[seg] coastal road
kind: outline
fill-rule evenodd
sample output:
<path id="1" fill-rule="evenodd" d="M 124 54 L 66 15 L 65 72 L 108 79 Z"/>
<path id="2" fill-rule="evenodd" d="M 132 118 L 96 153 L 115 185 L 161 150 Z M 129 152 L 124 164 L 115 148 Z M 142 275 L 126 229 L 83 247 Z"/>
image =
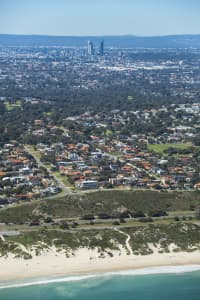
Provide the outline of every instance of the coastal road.
<path id="1" fill-rule="evenodd" d="M 4 237 L 9 236 L 10 237 L 15 236 L 19 236 L 20 234 L 20 232 L 18 231 L 0 231 L 0 239 L 1 237 L 2 241 L 5 241 Z"/>

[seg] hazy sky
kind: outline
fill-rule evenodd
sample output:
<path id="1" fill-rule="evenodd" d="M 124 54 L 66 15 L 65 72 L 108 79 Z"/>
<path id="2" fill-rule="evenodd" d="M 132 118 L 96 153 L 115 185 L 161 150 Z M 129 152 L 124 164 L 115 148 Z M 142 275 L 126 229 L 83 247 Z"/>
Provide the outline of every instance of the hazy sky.
<path id="1" fill-rule="evenodd" d="M 189 33 L 193 34 L 200 33 L 200 0 L 0 0 L 0 33 L 33 34 L 66 35 L 114 35 L 123 34 L 146 35 L 186 34 Z"/>

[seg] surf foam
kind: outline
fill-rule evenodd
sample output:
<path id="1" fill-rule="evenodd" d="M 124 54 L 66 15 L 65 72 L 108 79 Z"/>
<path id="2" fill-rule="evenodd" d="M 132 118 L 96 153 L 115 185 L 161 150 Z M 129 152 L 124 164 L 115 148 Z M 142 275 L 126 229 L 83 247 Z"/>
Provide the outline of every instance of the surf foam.
<path id="1" fill-rule="evenodd" d="M 156 267 L 139 269 L 110 272 L 98 274 L 85 275 L 69 276 L 60 278 L 38 279 L 33 281 L 9 283 L 5 284 L 5 282 L 1 284 L 0 285 L 0 289 L 14 288 L 18 288 L 31 286 L 36 285 L 46 285 L 54 283 L 70 282 L 77 281 L 81 281 L 94 278 L 100 278 L 108 276 L 135 276 L 163 274 L 176 274 L 192 272 L 200 271 L 200 265 L 184 265 L 182 266 L 168 266 Z"/>

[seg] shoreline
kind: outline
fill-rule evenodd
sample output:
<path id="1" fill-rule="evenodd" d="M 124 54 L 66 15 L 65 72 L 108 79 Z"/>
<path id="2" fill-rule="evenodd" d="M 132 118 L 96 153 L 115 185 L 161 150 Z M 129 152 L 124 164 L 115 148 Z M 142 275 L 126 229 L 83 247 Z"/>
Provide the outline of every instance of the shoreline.
<path id="1" fill-rule="evenodd" d="M 152 267 L 141 269 L 140 268 L 136 269 L 124 270 L 112 272 L 108 272 L 92 274 L 87 274 L 83 275 L 79 274 L 70 275 L 50 276 L 47 278 L 39 278 L 41 277 L 34 278 L 30 278 L 21 280 L 9 281 L 0 282 L 0 290 L 4 289 L 15 288 L 20 288 L 24 287 L 35 286 L 46 285 L 56 283 L 72 282 L 85 280 L 92 279 L 96 279 L 104 277 L 117 276 L 145 276 L 152 275 L 181 274 L 197 272 L 200 272 L 200 264 L 198 265 L 166 266 Z"/>
<path id="2" fill-rule="evenodd" d="M 70 281 L 67 279 L 74 277 L 78 280 L 83 277 L 87 278 L 105 275 L 129 275 L 135 275 L 177 273 L 191 272 L 200 270 L 200 252 L 198 251 L 193 252 L 163 253 L 164 254 L 155 253 L 145 256 L 128 255 L 117 251 L 113 251 L 113 257 L 107 256 L 101 259 L 98 252 L 94 250 L 80 249 L 76 252 L 74 256 L 67 258 L 64 253 L 56 253 L 54 249 L 49 252 L 47 252 L 40 256 L 36 256 L 29 260 L 17 259 L 10 256 L 7 258 L 0 258 L 0 288 L 10 282 L 25 282 L 30 280 L 34 281 L 40 279 L 40 278 L 47 283 L 51 280 L 55 281 L 57 279 L 61 277 L 60 281 L 65 277 L 65 281 Z M 43 278 L 49 278 L 47 280 Z"/>

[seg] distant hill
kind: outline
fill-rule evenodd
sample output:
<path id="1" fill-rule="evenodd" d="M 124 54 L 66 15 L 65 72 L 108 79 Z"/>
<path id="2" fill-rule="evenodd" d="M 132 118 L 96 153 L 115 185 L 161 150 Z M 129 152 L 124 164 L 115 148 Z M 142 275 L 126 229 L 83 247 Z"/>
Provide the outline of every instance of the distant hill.
<path id="1" fill-rule="evenodd" d="M 37 46 L 55 46 L 78 47 L 82 47 L 87 46 L 87 41 L 91 39 L 94 43 L 94 45 L 99 45 L 100 41 L 103 39 L 105 42 L 106 47 L 134 48 L 140 48 L 138 47 L 147 48 L 200 48 L 200 35 L 182 35 L 166 36 L 144 37 L 133 36 L 129 35 L 125 36 L 89 36 L 80 37 L 74 36 L 53 36 L 31 35 L 10 35 L 2 34 L 0 37 L 0 46 L 28 46 L 32 47 Z"/>

